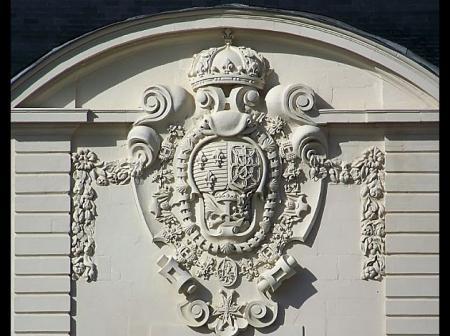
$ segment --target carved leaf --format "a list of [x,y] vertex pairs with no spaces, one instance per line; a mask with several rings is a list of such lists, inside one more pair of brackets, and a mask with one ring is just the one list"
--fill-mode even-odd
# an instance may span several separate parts
[[379,208],[378,209],[378,218],[384,218],[385,212],[385,208],[383,204],[382,203],[378,203]]
[[361,172],[361,177],[362,181],[365,181],[368,173],[368,168],[364,165],[363,167],[362,165]]
[[361,158],[360,158],[356,160],[352,163],[352,167],[359,168],[361,168],[363,164],[364,166],[365,161],[365,158],[363,157]]

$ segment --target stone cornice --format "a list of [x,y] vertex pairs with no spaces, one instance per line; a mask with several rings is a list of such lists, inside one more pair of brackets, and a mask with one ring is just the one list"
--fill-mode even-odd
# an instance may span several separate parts
[[[76,123],[80,124],[103,123],[133,123],[137,118],[145,115],[145,111],[141,110],[109,110],[42,108],[15,108],[11,110],[11,124],[40,123]],[[316,117],[312,118],[318,125],[337,124],[361,124],[384,123],[424,123],[439,122],[439,110],[351,110],[320,109]]]

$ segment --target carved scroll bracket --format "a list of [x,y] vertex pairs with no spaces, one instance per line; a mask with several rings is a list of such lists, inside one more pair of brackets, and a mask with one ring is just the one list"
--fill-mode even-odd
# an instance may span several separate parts
[[268,114],[270,116],[277,116],[277,115],[286,120],[291,120],[302,124],[315,125],[315,123],[308,114],[312,112],[315,107],[315,92],[309,87],[302,84],[288,84],[286,85],[278,85],[270,89],[265,98]]
[[169,87],[161,85],[152,85],[143,92],[142,99],[142,108],[147,114],[135,122],[134,125],[150,125],[168,118],[175,113],[177,113],[179,117],[183,118],[188,112],[189,105],[188,101],[191,97],[184,88],[177,86],[173,86]]
[[155,160],[160,148],[160,139],[158,134],[151,128],[147,126],[139,125],[133,127],[129,133],[127,138],[129,151],[129,160],[131,163],[131,175],[134,177],[141,177],[144,170],[148,168]]

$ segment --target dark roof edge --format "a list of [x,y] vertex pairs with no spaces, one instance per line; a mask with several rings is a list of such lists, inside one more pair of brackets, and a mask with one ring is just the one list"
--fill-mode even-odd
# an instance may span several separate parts
[[[275,8],[269,8],[250,6],[239,4],[228,4],[226,5],[222,5],[211,7],[209,8],[244,9],[252,9],[288,15],[304,17],[310,19],[346,30],[364,37],[378,43],[403,55],[421,65],[439,77],[439,67],[436,66],[405,47],[399,44],[379,36],[367,32],[354,27],[339,20],[327,16],[305,11],[288,10]],[[197,9],[202,9],[206,7],[202,7]]]
[[110,28],[123,23],[131,21],[135,21],[167,14],[186,13],[193,11],[216,9],[233,9],[250,10],[302,17],[340,28],[356,34],[366,38],[384,46],[412,60],[439,77],[439,68],[433,64],[419,56],[407,48],[396,43],[376,35],[364,31],[354,27],[336,19],[326,16],[304,11],[299,11],[265,7],[251,6],[241,4],[233,3],[206,7],[194,7],[168,11],[136,16],[104,26],[98,28],[81,35],[54,48],[42,56],[18,73],[11,80],[12,84],[23,75],[50,56],[67,46],[88,36],[104,29]]

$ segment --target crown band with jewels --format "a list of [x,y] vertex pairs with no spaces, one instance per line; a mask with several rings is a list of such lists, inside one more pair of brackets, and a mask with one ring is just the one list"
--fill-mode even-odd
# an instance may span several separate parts
[[237,192],[232,190],[224,190],[226,191],[218,192],[215,195],[216,200],[221,201],[236,201],[239,199],[239,195],[241,195]]
[[194,90],[208,85],[229,84],[239,84],[251,86],[259,89],[263,89],[265,82],[265,77],[269,70],[269,65],[267,60],[253,49],[245,47],[237,47],[231,45],[232,37],[230,30],[225,30],[224,38],[225,40],[225,45],[221,47],[204,50],[199,53],[194,55],[194,59],[188,76]]

